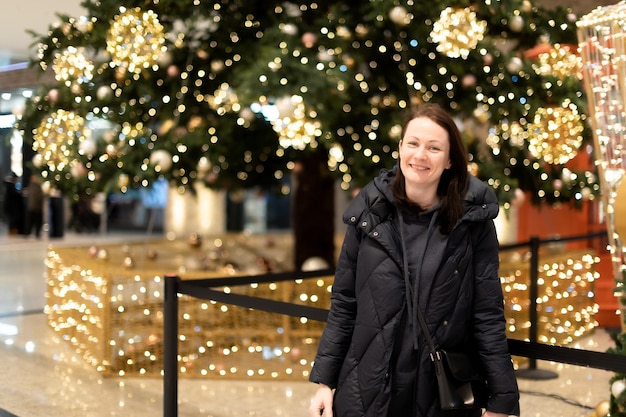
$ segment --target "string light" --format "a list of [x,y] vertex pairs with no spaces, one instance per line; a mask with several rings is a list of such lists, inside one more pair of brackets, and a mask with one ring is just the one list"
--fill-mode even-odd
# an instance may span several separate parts
[[[626,4],[622,1],[614,5],[599,7],[577,21],[579,45],[581,53],[587,98],[589,104],[594,138],[594,147],[602,192],[604,211],[606,218],[608,244],[616,287],[615,294],[621,296],[622,324],[626,323],[623,316],[624,308],[623,290],[626,284],[626,246],[616,218],[618,213],[617,206],[622,188],[620,185],[626,172],[626,130],[625,115],[626,109],[624,79],[626,72],[626,49],[625,38]],[[612,397],[613,407],[623,412],[623,403]]]
[[[46,312],[49,324],[61,339],[71,344],[87,363],[106,376],[161,376],[163,363],[163,271],[175,271],[184,279],[263,273],[270,267],[274,271],[285,271],[291,260],[285,254],[292,248],[290,238],[258,235],[220,236],[209,239],[192,234],[188,239],[160,240],[137,244],[49,248],[46,259],[47,273]],[[289,380],[307,380],[324,323],[297,317],[291,317],[180,295],[179,300],[178,364],[181,377],[242,378]],[[594,303],[593,284],[598,275],[593,268],[599,259],[585,251],[566,251],[559,247],[551,247],[548,253],[542,253],[539,271],[538,332],[541,343],[567,344],[590,332],[597,324],[593,318],[598,306]],[[502,254],[501,279],[504,291],[509,336],[519,339],[528,338],[529,319],[528,302],[530,279],[527,253],[509,251]],[[333,276],[224,287],[224,293],[233,293],[325,308],[329,307]],[[277,263],[268,265],[268,258]]]

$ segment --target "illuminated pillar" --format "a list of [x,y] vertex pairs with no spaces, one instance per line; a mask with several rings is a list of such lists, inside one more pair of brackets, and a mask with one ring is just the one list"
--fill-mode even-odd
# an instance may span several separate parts
[[[626,170],[626,85],[626,3],[622,1],[614,5],[599,7],[581,18],[577,23],[579,44],[583,66],[583,77],[589,107],[587,111],[590,117],[589,121],[593,129],[594,145],[602,193],[609,243],[614,270],[614,276],[618,290],[623,288],[626,277],[624,246],[616,221],[617,208],[624,205],[624,187],[620,187]],[[625,312],[626,308],[622,302],[622,328],[626,330]]]

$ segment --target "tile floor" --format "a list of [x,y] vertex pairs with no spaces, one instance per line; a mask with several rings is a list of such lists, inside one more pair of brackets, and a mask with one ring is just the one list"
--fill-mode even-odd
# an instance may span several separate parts
[[[103,377],[90,367],[49,329],[42,311],[45,302],[44,257],[48,245],[84,244],[88,245],[145,238],[139,235],[79,235],[68,233],[62,238],[51,241],[46,237],[41,239],[7,236],[6,230],[0,230],[0,417],[104,417],[113,416],[136,417],[153,417],[163,415],[162,379],[156,378],[129,378]],[[228,417],[242,416],[253,417],[304,417],[315,386],[308,383],[210,380],[206,379],[180,379],[178,416]],[[520,379],[522,417],[567,417],[590,416],[594,408],[609,397],[608,381],[612,374],[606,371],[539,361],[538,368],[553,371],[559,376],[555,379],[547,380]],[[597,328],[594,334],[578,342],[577,346],[584,349],[604,351],[612,342],[606,330]]]

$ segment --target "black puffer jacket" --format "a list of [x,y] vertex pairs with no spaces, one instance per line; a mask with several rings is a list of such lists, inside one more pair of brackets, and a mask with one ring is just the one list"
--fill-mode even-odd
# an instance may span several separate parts
[[[348,225],[332,290],[331,308],[309,381],[326,384],[335,389],[334,410],[336,417],[382,417],[387,415],[392,376],[390,372],[393,347],[405,303],[405,283],[402,271],[403,260],[402,245],[393,219],[397,212],[387,195],[394,172],[385,171],[362,190],[345,212],[344,220]],[[493,221],[498,212],[498,204],[493,191],[472,176],[465,199],[465,214],[450,234],[442,262],[434,279],[421,281],[418,289],[420,305],[436,345],[452,350],[465,347],[472,340],[487,375],[490,392],[488,410],[519,416],[519,394],[506,340],[502,290],[499,277],[498,244]],[[427,347],[420,330],[419,334],[416,417],[450,415],[438,409],[436,403],[436,385]],[[456,412],[457,416],[476,414]]]

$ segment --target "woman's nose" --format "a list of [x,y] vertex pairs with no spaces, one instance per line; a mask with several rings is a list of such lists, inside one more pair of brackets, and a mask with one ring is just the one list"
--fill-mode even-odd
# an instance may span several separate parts
[[425,148],[421,147],[418,147],[415,151],[415,155],[416,157],[421,159],[425,158],[426,155]]

